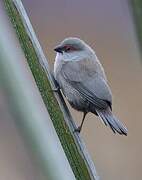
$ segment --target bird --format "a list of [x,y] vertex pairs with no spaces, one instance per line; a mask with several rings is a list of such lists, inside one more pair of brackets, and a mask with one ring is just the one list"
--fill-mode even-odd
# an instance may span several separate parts
[[56,55],[54,65],[54,78],[65,97],[71,106],[75,110],[83,112],[83,117],[80,126],[74,130],[80,134],[87,113],[91,112],[92,113],[99,117],[99,118],[105,125],[110,127],[113,132],[122,135],[127,135],[127,129],[117,117],[113,114],[112,109],[112,93],[110,88],[102,65],[97,57],[95,52],[89,45],[79,38],[75,37],[67,37],[54,48]]

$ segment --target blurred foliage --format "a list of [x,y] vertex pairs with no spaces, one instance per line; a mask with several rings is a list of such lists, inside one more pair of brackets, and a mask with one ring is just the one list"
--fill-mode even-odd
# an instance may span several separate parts
[[18,12],[16,8],[11,0],[4,0],[5,5],[6,9],[14,28],[15,28],[18,37],[26,58],[31,70],[44,102],[46,106],[52,120],[57,133],[69,162],[75,175],[77,180],[90,180],[90,177],[86,166],[80,154],[72,136],[64,120],[64,119],[63,115],[55,98],[51,88],[49,80],[47,78],[46,74],[43,69],[39,63],[38,58],[35,51],[31,41],[28,36],[24,27],[22,21]]
[[142,52],[142,0],[131,0],[131,4],[133,12],[135,24],[136,24],[137,33],[140,45],[140,49]]

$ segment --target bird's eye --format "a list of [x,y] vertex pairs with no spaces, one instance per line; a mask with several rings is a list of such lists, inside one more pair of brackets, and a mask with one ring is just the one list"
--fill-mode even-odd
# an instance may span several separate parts
[[70,52],[78,50],[74,47],[70,45],[66,45],[65,47],[64,45],[64,51],[66,52]]
[[71,47],[70,46],[66,46],[65,48],[65,52],[71,51]]

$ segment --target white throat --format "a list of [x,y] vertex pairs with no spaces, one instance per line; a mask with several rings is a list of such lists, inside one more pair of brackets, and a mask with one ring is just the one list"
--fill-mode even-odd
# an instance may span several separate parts
[[54,74],[56,81],[57,79],[57,77],[59,73],[61,70],[62,66],[65,62],[63,60],[62,54],[61,53],[57,53],[55,58],[54,67]]

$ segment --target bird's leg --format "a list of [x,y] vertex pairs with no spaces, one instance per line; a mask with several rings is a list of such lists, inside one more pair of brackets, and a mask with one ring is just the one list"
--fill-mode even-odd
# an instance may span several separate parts
[[84,112],[83,117],[81,124],[78,128],[73,131],[76,132],[80,133],[85,119],[87,112]]
[[53,88],[52,89],[53,92],[59,92],[60,88],[58,85],[57,87]]
[[55,79],[53,72],[51,72],[51,75],[53,79],[55,86],[55,88],[52,88],[52,92],[59,92],[60,91],[60,87],[58,83]]
[[52,88],[52,91],[55,92],[59,92],[60,91],[60,87],[56,80],[54,79],[55,84],[55,88]]

